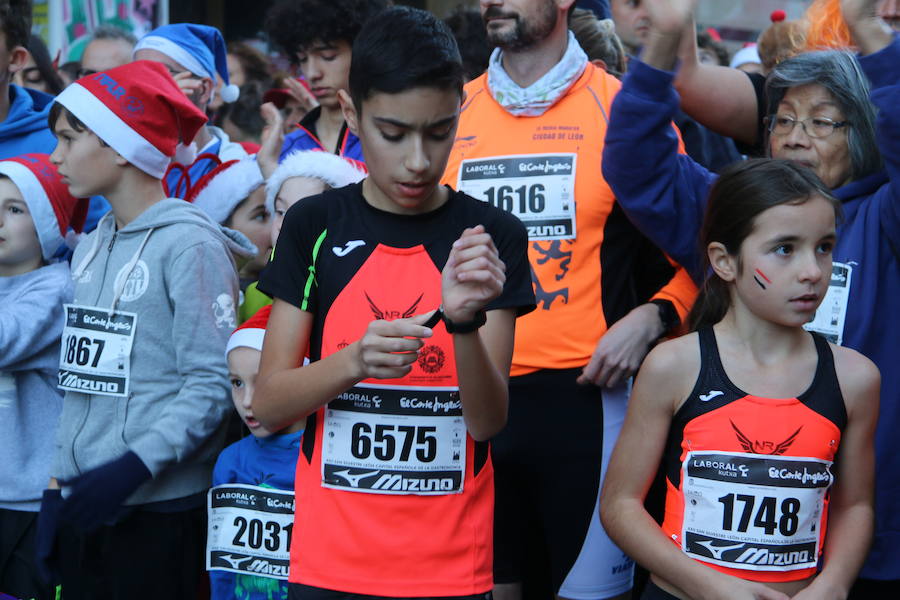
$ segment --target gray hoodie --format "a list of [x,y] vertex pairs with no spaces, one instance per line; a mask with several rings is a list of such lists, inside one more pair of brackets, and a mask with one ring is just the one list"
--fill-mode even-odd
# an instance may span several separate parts
[[118,397],[66,391],[58,433],[56,461],[52,475],[66,481],[133,450],[154,476],[125,501],[126,506],[182,498],[208,489],[215,459],[222,446],[222,421],[231,408],[225,351],[226,342],[235,327],[235,308],[239,284],[231,252],[250,255],[255,249],[242,234],[221,228],[194,206],[179,199],[166,199],[152,206],[121,230],[116,231],[113,213],[108,213],[78,247],[73,255],[74,304],[137,313],[131,356],[131,381],[128,395]]
[[40,510],[41,494],[47,485],[54,454],[52,442],[62,407],[62,393],[56,388],[63,320],[63,304],[72,299],[72,285],[68,264],[64,262],[52,264],[24,274],[0,278],[0,377],[0,501],[0,508],[34,512]]

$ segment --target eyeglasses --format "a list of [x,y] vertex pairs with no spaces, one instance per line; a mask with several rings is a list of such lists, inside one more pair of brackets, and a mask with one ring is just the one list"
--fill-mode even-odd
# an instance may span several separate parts
[[771,115],[765,118],[765,120],[771,133],[779,135],[787,135],[791,133],[797,123],[800,123],[804,133],[811,138],[826,138],[833,134],[836,129],[842,128],[850,124],[849,121],[837,121],[824,117],[811,117],[801,120],[797,120],[787,116],[779,115]]

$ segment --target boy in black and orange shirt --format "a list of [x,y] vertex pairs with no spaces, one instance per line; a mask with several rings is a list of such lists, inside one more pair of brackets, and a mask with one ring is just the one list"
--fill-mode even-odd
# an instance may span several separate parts
[[[524,228],[514,217],[439,184],[453,140],[462,99],[463,72],[456,44],[446,26],[424,11],[398,7],[384,11],[367,24],[354,42],[349,94],[339,94],[347,121],[364,146],[370,174],[362,183],[332,190],[289,209],[271,262],[259,284],[275,300],[263,350],[253,412],[266,427],[275,429],[309,415],[295,477],[297,505],[291,552],[290,598],[337,598],[358,595],[468,597],[492,590],[492,470],[486,441],[505,425],[507,410],[507,382],[516,316],[534,308]],[[300,367],[308,343],[311,364]]]

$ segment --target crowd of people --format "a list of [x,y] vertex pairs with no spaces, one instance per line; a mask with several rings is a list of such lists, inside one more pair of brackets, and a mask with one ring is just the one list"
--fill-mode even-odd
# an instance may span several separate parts
[[279,0],[265,14],[265,39],[226,42],[218,28],[193,23],[164,24],[139,39],[110,25],[96,28],[79,61],[57,65],[31,27],[31,0],[2,0],[0,21],[0,299],[0,432],[0,599],[366,600],[370,598],[740,600],[892,599],[900,596],[900,462],[894,427],[900,424],[900,325],[892,308],[900,294],[900,3],[895,0],[813,0],[801,20],[776,11],[757,42],[731,55],[716,31],[695,27],[696,0],[481,0],[479,10],[459,8],[445,19],[384,0]]

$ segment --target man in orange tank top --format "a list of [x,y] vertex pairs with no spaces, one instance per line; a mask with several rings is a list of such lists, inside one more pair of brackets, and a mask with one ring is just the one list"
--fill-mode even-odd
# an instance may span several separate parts
[[656,340],[677,326],[696,293],[687,275],[635,230],[620,210],[600,171],[607,116],[620,82],[590,63],[566,26],[573,0],[482,0],[481,8],[490,42],[496,45],[487,73],[468,84],[458,132],[443,181],[461,191],[516,215],[528,228],[530,269],[539,309],[518,321],[510,383],[510,416],[507,428],[492,440],[496,490],[494,594],[501,600],[537,595],[589,600],[619,597],[631,588],[632,562],[605,538],[595,511],[604,454],[609,453],[625,410],[629,379]]

